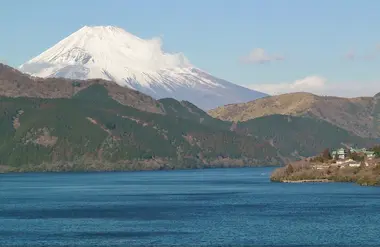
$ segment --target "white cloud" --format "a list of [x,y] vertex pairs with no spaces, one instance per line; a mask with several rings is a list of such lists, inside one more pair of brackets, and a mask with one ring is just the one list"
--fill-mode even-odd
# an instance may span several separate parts
[[308,76],[308,77],[288,83],[266,84],[251,85],[250,88],[267,93],[273,95],[292,92],[313,92],[322,91],[326,86],[326,79],[322,77],[318,76]]
[[255,90],[270,94],[271,95],[276,95],[285,93],[302,92],[307,92],[319,95],[337,96],[346,97],[373,96],[380,91],[380,82],[378,81],[362,83],[354,82],[347,82],[343,83],[339,82],[330,82],[325,78],[317,75],[313,75],[291,82],[271,84],[257,84],[249,85],[248,87]]
[[256,63],[261,64],[270,62],[275,61],[279,61],[284,60],[284,57],[279,55],[272,55],[267,53],[264,49],[260,48],[255,48],[255,49],[251,51],[248,55],[242,58],[242,61],[246,63]]
[[349,60],[354,60],[356,57],[356,53],[352,50],[348,52],[344,55],[345,60],[346,59]]

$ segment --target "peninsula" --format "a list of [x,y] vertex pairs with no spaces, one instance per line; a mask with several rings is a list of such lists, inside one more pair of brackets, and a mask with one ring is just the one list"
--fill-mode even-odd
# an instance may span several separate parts
[[294,183],[309,182],[351,182],[368,186],[380,186],[380,160],[379,156],[380,152],[380,147],[376,146],[368,150],[366,149],[343,148],[330,152],[330,149],[325,149],[320,155],[313,157],[290,163],[283,167],[276,169],[272,174],[270,179],[274,182]]

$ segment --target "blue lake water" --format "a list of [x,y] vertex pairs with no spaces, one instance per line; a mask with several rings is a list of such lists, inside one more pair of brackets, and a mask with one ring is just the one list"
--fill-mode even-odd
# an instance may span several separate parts
[[282,184],[269,182],[269,175],[273,168],[244,168],[240,169],[223,169],[112,173],[8,174],[0,175],[0,246],[156,246],[380,246],[380,187],[363,187],[353,184],[335,183],[313,184]]

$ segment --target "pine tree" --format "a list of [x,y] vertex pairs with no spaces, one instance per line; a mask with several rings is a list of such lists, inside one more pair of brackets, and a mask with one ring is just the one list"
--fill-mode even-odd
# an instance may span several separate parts
[[324,149],[324,150],[322,154],[323,159],[326,160],[331,160],[332,158],[330,152],[328,148]]

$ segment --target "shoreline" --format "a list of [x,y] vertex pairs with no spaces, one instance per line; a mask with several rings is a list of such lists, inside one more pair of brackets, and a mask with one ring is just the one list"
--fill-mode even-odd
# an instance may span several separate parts
[[279,182],[286,183],[329,183],[334,182],[333,180],[325,179],[305,179],[301,180],[283,180]]
[[270,178],[272,182],[293,183],[313,183],[342,182],[356,183],[363,186],[380,186],[380,159],[365,159],[361,161],[346,160],[339,163],[334,160],[325,160],[322,162],[318,160],[313,160],[309,158],[304,160],[294,162],[280,168],[274,170]]
[[101,173],[107,173],[128,172],[142,172],[165,171],[189,170],[200,170],[219,169],[223,169],[234,168],[232,169],[241,168],[262,168],[266,167],[275,169],[283,166],[276,165],[242,165],[244,166],[236,165],[215,165],[217,166],[189,167],[166,167],[164,168],[160,167],[156,167],[152,169],[98,169],[76,170],[77,169],[69,170],[16,170],[0,171],[0,175],[11,174],[22,174],[45,173]]

